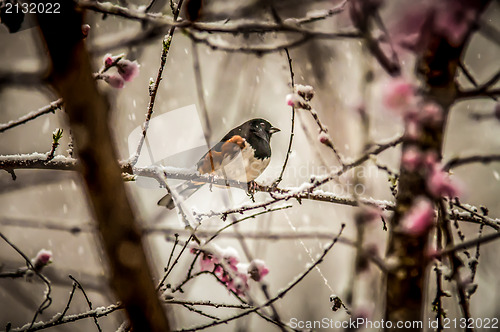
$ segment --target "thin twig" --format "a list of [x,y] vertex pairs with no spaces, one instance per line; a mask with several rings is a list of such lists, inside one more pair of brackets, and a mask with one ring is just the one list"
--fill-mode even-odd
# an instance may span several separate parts
[[216,231],[213,236],[206,241],[205,244],[213,240],[214,239],[221,233],[225,230],[245,220],[252,219],[260,215],[264,214],[281,210],[287,209],[292,207],[291,205],[287,205],[287,206],[277,208],[263,211],[234,221]]
[[190,235],[190,236],[183,246],[181,250],[172,264],[172,265],[166,272],[162,280],[157,287],[158,290],[165,281],[170,274],[184,252],[185,250],[188,246],[190,242],[193,237],[193,234]]
[[500,161],[500,155],[496,154],[491,154],[493,155],[475,155],[467,157],[456,157],[451,159],[444,165],[443,170],[446,171],[450,170],[450,169],[465,165],[472,163],[478,163],[487,164],[493,162]]
[[172,248],[167,264],[164,269],[165,274],[162,279],[156,287],[157,291],[160,290],[164,283],[168,275],[167,276],[168,269],[169,271],[171,261],[176,247],[179,242],[179,237],[178,233],[176,233],[174,234],[175,238],[175,241]]
[[[471,316],[470,312],[469,303],[466,294],[465,287],[460,277],[461,260],[457,256],[455,251],[447,251],[446,256],[448,257],[450,268],[452,272],[450,277],[454,279],[457,289],[458,296],[459,300],[459,305],[461,309],[463,316],[467,322]],[[442,199],[438,201],[438,207],[443,221],[442,225],[443,233],[445,236],[445,240],[447,247],[452,247],[456,248],[459,246],[455,246],[446,207]],[[467,325],[466,330],[468,332],[473,332],[474,329]]]
[[106,307],[97,308],[93,310],[78,314],[67,316],[60,320],[58,315],[52,319],[48,321],[44,322],[38,322],[31,326],[28,324],[18,328],[14,328],[9,331],[14,332],[36,331],[54,327],[57,326],[77,321],[84,319],[93,317],[97,318],[101,317],[106,316],[115,311],[123,309],[122,305],[118,304],[113,304]]
[[450,253],[453,253],[458,251],[476,246],[479,244],[484,244],[500,238],[500,232],[496,232],[498,233],[494,233],[478,237],[474,239],[467,241],[461,243],[456,245],[450,245],[446,247],[442,250],[433,255],[433,257],[441,257]]
[[458,100],[472,99],[476,98],[491,97],[495,97],[499,95],[500,95],[500,89],[492,89],[488,90],[481,87],[477,89],[462,90],[458,91],[456,98]]
[[[484,215],[481,215],[476,212],[472,209],[460,203],[460,202],[457,197],[455,200],[450,202],[453,206],[459,207],[459,208],[468,212],[472,216],[479,218],[481,224],[485,224],[493,228],[498,231],[500,231],[500,226],[497,220],[494,220]],[[454,218],[458,218],[454,215],[453,216]]]
[[210,315],[198,309],[194,308],[191,306],[187,304],[182,304],[182,306],[190,311],[198,314],[205,317],[215,320],[219,320],[221,318],[211,315]]
[[63,320],[66,314],[69,309],[74,295],[77,287],[77,283],[73,281],[72,288],[66,305],[63,311],[60,315],[57,321],[59,321]]
[[[162,48],[161,59],[160,64],[155,82],[153,86],[150,90],[150,100],[148,105],[148,109],[142,130],[142,134],[138,144],[136,152],[134,156],[131,161],[131,165],[135,167],[135,165],[139,159],[142,148],[147,135],[147,131],[149,127],[149,123],[152,116],[157,93],[161,81],[164,68],[166,63],[172,40],[175,29],[175,26],[172,26],[169,30],[167,34],[164,38],[162,42]],[[183,0],[179,0],[176,11],[174,13],[174,21],[176,21],[180,12]]]
[[285,48],[290,49],[300,46],[314,38],[319,39],[359,39],[360,35],[356,32],[322,33],[317,33],[305,34],[288,41],[281,43],[275,43],[258,46],[233,45],[223,42],[218,42],[210,39],[209,36],[205,37],[202,37],[188,30],[184,30],[187,36],[197,43],[205,44],[213,50],[222,51],[229,53],[247,53],[260,55],[278,52],[285,49]]
[[[295,107],[291,105],[291,126],[289,142],[284,162],[280,173],[278,177],[272,185],[277,187],[282,180],[291,152],[294,135],[295,119]],[[290,56],[288,48],[284,48],[285,51],[289,68],[292,90],[295,86],[294,79],[294,75],[295,75],[293,71],[292,60]]]
[[[83,287],[82,286],[73,276],[69,275],[69,277],[77,286],[84,296],[86,301],[88,305],[90,310],[93,310],[92,306],[92,302],[89,299]],[[94,316],[93,319],[96,326],[99,332],[102,332],[102,330],[98,322],[97,317]]]
[[15,245],[2,233],[0,231],[0,237],[19,254],[23,257],[28,268],[32,271],[44,282],[46,286],[45,297],[41,304],[39,306],[29,326],[30,329],[34,324],[36,320],[37,316],[50,306],[52,302],[51,293],[51,285],[49,280],[42,274],[41,274],[39,270],[34,267],[30,259]]
[[344,1],[335,7],[325,12],[318,15],[311,15],[309,14],[305,17],[300,19],[296,19],[293,21],[300,25],[305,24],[316,22],[320,20],[323,20],[334,15],[339,14],[343,12],[349,0],[344,0]]
[[163,303],[168,304],[177,304],[184,305],[184,304],[192,306],[206,306],[218,308],[223,308],[244,309],[248,309],[253,307],[253,306],[246,304],[233,304],[217,303],[210,301],[191,301],[175,299],[168,299]]
[[16,120],[10,121],[4,124],[0,124],[0,133],[1,133],[7,130],[23,124],[35,119],[45,114],[51,113],[55,113],[56,110],[60,110],[63,104],[63,100],[61,98],[52,102],[48,105],[41,108],[36,111],[31,112],[23,116]]

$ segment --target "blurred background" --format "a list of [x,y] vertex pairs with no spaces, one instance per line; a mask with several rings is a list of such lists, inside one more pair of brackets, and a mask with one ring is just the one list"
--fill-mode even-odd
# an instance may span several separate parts
[[[117,301],[107,286],[106,265],[80,176],[72,171],[18,170],[15,182],[9,173],[0,171],[0,230],[31,259],[42,247],[53,252],[53,263],[43,270],[52,283],[53,303],[39,318],[45,321],[64,309],[72,284],[68,273],[80,281],[95,307],[108,305]],[[383,142],[402,134],[404,125],[398,115],[384,109],[381,96],[390,79],[359,39],[313,39],[289,51],[296,83],[312,85],[315,90],[313,105],[342,156],[353,159],[360,155],[366,142]],[[287,57],[283,50],[262,55],[214,50],[202,44],[196,46],[199,54],[204,99],[212,128],[210,145],[215,143],[231,129],[252,118],[265,118],[282,131],[272,138],[272,160],[266,171],[257,179],[258,183],[271,184],[280,173],[287,150],[291,126],[291,110],[284,99],[292,90]],[[365,313],[373,321],[382,319],[384,296],[382,273],[373,265],[361,273],[354,272],[354,249],[338,242],[321,265],[275,304],[283,321],[332,319],[337,321],[349,318],[345,310],[332,311],[329,299],[332,294],[338,295],[354,313]],[[148,87],[151,78],[156,78],[160,61],[163,33],[143,44],[109,50],[114,55],[121,53],[140,64],[140,75],[121,89],[114,89],[101,80],[98,85],[111,101],[113,110],[110,122],[120,159],[130,157],[129,135],[143,124],[149,101]],[[291,208],[262,215],[239,224],[237,230],[243,234],[254,231],[289,234],[301,232],[336,234],[345,222],[344,237],[356,238],[355,207],[305,200],[278,203]],[[500,152],[500,123],[495,118],[473,121],[470,114],[492,112],[494,100],[479,99],[456,104],[452,109],[446,130],[444,160],[457,156]],[[272,295],[284,288],[316,258],[330,239],[305,237],[285,240],[248,239],[244,241],[254,257],[265,261],[271,272],[264,279]],[[193,42],[179,29],[174,36],[154,108],[154,118],[193,104],[200,113],[193,62]],[[325,174],[339,165],[334,155],[317,140],[317,125],[308,112],[297,110],[292,152],[281,186],[296,187],[309,180],[311,176]],[[272,21],[270,2],[282,19],[303,17],[315,10],[329,9],[339,5],[341,1],[236,1],[210,0],[203,6],[201,20],[223,20],[244,18]],[[52,142],[52,132],[57,128],[65,129],[57,154],[68,155],[69,128],[63,111],[59,110],[0,134],[0,155],[49,152]],[[0,73],[47,72],[48,61],[37,29],[28,27],[12,34],[0,25]],[[0,330],[9,322],[16,327],[30,322],[36,309],[43,299],[44,284],[35,281],[1,278],[0,283]],[[461,202],[487,206],[492,217],[500,216],[500,164],[492,163],[487,165],[477,164],[457,168],[453,175],[465,188]],[[476,281],[479,287],[471,299],[472,317],[500,317],[498,242],[482,246]],[[102,65],[107,48],[126,36],[133,36],[144,28],[141,23],[88,11],[85,19],[91,28],[87,41],[96,73]],[[26,82],[0,86],[0,123],[5,123],[44,106],[58,98],[49,87]],[[386,174],[369,160],[356,173],[352,171],[320,189],[351,198],[356,183],[359,197],[394,201]],[[182,241],[187,239],[176,213],[157,206],[156,201],[165,194],[165,189],[128,181],[127,188],[141,224],[146,228],[159,226],[178,229]],[[471,40],[463,59],[479,83],[488,80],[500,67],[499,46],[477,32]],[[209,276],[202,276],[183,287],[184,293],[176,293],[177,298],[228,303],[238,303],[225,288]],[[172,248],[172,235],[154,232],[145,236],[156,284],[161,277]],[[234,331],[278,330],[275,326],[253,314],[211,330]],[[211,320],[178,306],[168,305],[173,328],[188,328]],[[373,246],[379,255],[384,256],[387,235],[380,220],[366,225],[364,247]],[[340,14],[309,24],[308,28],[324,31],[349,31],[352,27],[347,9]],[[199,134],[198,118],[193,118],[193,126],[169,126],[165,134],[147,138],[152,143],[169,147],[168,137],[188,137]],[[290,37],[281,33],[243,37],[223,36],[224,42],[245,45],[275,44]],[[388,27],[395,26],[411,1],[386,2],[380,14]],[[9,271],[24,266],[23,259],[5,243],[0,241],[0,270]],[[209,188],[204,188],[189,201],[199,211],[222,211],[222,207],[211,202]],[[186,252],[167,281],[174,286],[184,279],[194,256]],[[377,163],[395,171],[399,170],[400,149],[394,147],[376,158]],[[499,1],[493,1],[481,19],[498,30],[500,26]],[[240,241],[229,236],[221,236],[214,241],[220,247],[234,247],[243,262],[248,262]],[[99,320],[104,331],[115,331],[124,320],[123,313],[114,313]],[[96,327],[87,319],[53,328],[54,331],[87,331]],[[411,53],[402,53],[403,77],[414,81],[414,58]],[[203,221],[200,230],[215,231],[230,222],[214,217]],[[444,299],[449,318],[460,317],[456,297]],[[68,313],[85,312],[88,304],[78,293]],[[224,317],[236,313],[235,309],[203,308],[206,313]],[[234,189],[234,206],[252,203],[243,191]],[[265,300],[257,283],[250,283],[250,291],[256,302]],[[479,225],[461,223],[463,233],[472,238]],[[429,285],[426,311],[429,318],[435,290]],[[136,9],[150,1],[115,1]],[[360,109],[368,115],[368,131],[364,130]],[[255,200],[261,203],[270,197],[266,193],[256,193]],[[467,87],[471,85],[461,76],[458,81]],[[72,227],[81,227],[81,232],[70,232]],[[162,11],[170,15],[168,3]]]

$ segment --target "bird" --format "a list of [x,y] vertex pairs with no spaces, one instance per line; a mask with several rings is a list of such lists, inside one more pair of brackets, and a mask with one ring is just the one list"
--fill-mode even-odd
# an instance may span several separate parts
[[[272,135],[281,130],[271,125],[270,121],[260,118],[256,118],[247,121],[239,126],[228,132],[219,142],[203,155],[196,165],[197,173],[204,174],[209,174],[235,181],[251,183],[266,169],[269,164],[271,156],[271,151],[270,140]],[[206,183],[202,182],[188,181],[177,186],[175,191],[183,201],[193,194]],[[173,198],[170,192],[157,201],[159,206],[164,206],[169,209],[173,209],[175,205]],[[238,158],[241,152],[241,159]]]

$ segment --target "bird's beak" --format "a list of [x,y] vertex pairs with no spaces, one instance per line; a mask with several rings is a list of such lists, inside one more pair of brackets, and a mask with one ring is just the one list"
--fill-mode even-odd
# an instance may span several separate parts
[[269,131],[271,135],[280,131],[281,131],[280,129],[275,127],[271,127]]

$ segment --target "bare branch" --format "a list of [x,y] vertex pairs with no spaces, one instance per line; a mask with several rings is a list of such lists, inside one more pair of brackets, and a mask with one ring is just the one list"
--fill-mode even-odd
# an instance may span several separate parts
[[106,316],[115,311],[123,309],[122,305],[117,304],[113,304],[106,307],[102,307],[91,310],[84,313],[76,314],[64,317],[61,320],[59,315],[57,315],[50,320],[46,322],[36,322],[31,328],[28,324],[18,328],[14,328],[9,331],[14,332],[37,331],[77,321],[88,318],[97,318]]
[[[168,33],[164,38],[162,44],[162,49],[160,66],[158,70],[157,76],[154,85],[150,89],[149,93],[150,95],[150,100],[148,106],[148,110],[146,114],[146,118],[142,130],[142,134],[139,141],[135,155],[131,158],[131,165],[135,166],[140,156],[141,151],[144,143],[149,125],[150,120],[152,115],[157,93],[159,88],[167,58],[174,32],[175,32],[175,26],[171,26]],[[178,4],[174,13],[174,21],[176,21],[178,16],[179,15],[183,0],[180,0]]]
[[39,314],[41,313],[50,306],[52,302],[51,293],[52,289],[50,281],[41,273],[39,268],[35,268],[35,267],[29,258],[15,245],[2,233],[0,231],[0,237],[11,247],[19,254],[23,257],[27,266],[29,270],[34,272],[46,285],[46,289],[44,299],[36,311],[31,323],[27,324],[30,329],[34,324]]
[[[282,180],[291,152],[294,135],[295,119],[295,108],[293,105],[291,108],[291,125],[289,142],[286,155],[283,164],[281,171],[278,177],[273,184],[273,186],[277,186]],[[285,52],[287,59],[290,74],[291,84],[292,90],[295,85],[293,68],[292,64],[292,60],[290,56],[289,50],[285,47]]]
[[14,120],[4,124],[0,124],[0,133],[35,119],[40,116],[50,113],[55,113],[55,111],[61,109],[63,104],[63,99],[59,99],[52,102],[48,105],[41,108],[36,111],[31,112],[23,116],[16,120]]
[[170,330],[169,323],[163,309],[158,300],[145,254],[140,233],[124,187],[108,122],[109,104],[99,92],[92,74],[91,65],[84,43],[81,38],[82,12],[77,10],[73,2],[62,2],[61,7],[62,14],[57,21],[49,14],[40,14],[36,16],[52,63],[51,70],[52,83],[65,102],[65,108],[73,134],[75,146],[91,204],[96,218],[103,241],[103,246],[109,260],[111,285],[127,311],[132,327],[137,330],[146,330],[154,332],[165,332]]
[[448,171],[453,168],[473,163],[478,163],[487,164],[493,162],[500,161],[500,155],[493,154],[491,155],[475,155],[467,157],[455,157],[446,162],[447,163],[443,166],[443,170]]

